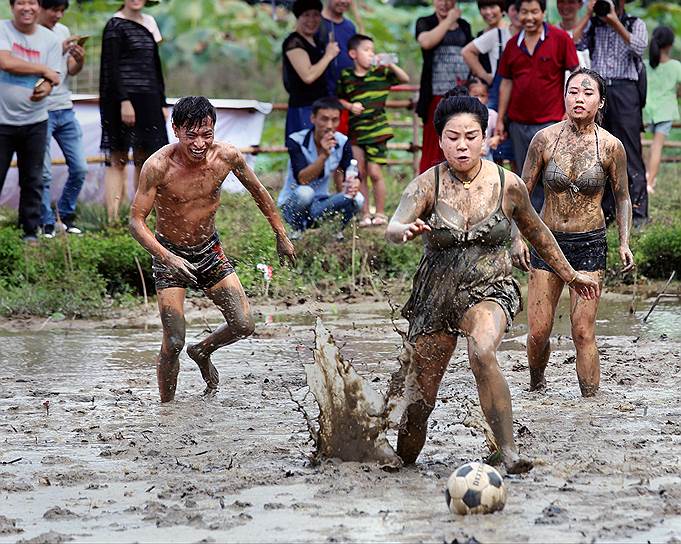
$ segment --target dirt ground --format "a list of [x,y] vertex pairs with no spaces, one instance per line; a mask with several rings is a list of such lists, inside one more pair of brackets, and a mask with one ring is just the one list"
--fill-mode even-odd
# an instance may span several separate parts
[[[216,399],[203,399],[200,374],[184,353],[176,402],[162,406],[158,404],[153,361],[159,345],[158,319],[153,311],[130,320],[93,323],[6,322],[0,336],[0,542],[154,542],[589,542],[681,542],[681,342],[664,335],[645,335],[614,315],[599,321],[603,390],[592,400],[579,397],[571,342],[557,330],[545,394],[529,393],[522,318],[505,340],[498,358],[513,394],[515,429],[521,451],[537,459],[537,467],[527,475],[505,478],[509,499],[503,512],[485,516],[454,516],[445,509],[445,478],[459,465],[487,454],[483,435],[462,425],[464,400],[477,395],[461,341],[443,382],[424,451],[416,466],[389,473],[369,463],[308,462],[312,450],[306,425],[290,395],[315,414],[315,403],[307,391],[301,363],[311,361],[314,315],[321,315],[346,357],[378,390],[384,390],[396,363],[400,340],[392,328],[386,302],[350,305],[314,305],[285,309],[261,306],[256,336],[214,354],[222,384]],[[187,336],[190,343],[216,321],[216,314],[195,306]],[[618,334],[604,334],[617,324]]]

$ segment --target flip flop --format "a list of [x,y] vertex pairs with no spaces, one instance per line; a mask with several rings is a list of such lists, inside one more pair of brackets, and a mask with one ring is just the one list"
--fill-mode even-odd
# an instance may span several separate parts
[[371,227],[373,224],[371,216],[366,215],[368,216],[364,216],[359,222],[358,226],[361,228]]
[[388,224],[388,217],[384,214],[376,214],[373,219],[372,221],[372,225],[375,226],[383,226]]

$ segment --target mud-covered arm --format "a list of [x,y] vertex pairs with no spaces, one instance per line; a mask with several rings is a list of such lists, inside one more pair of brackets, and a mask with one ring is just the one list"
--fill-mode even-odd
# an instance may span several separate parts
[[286,257],[294,266],[295,262],[295,251],[293,245],[288,238],[286,232],[285,228],[274,202],[271,196],[259,180],[253,171],[247,164],[243,154],[235,148],[230,146],[227,152],[233,173],[252,196],[259,209],[269,223],[276,237],[277,249],[281,264]]
[[521,177],[526,186],[528,194],[531,194],[534,189],[541,179],[545,167],[544,160],[544,151],[548,143],[545,135],[540,131],[532,138],[522,169]]
[[634,265],[634,259],[629,247],[629,238],[632,219],[632,206],[628,186],[627,161],[625,149],[621,141],[615,140],[611,154],[612,159],[609,168],[609,172],[616,205],[616,217],[619,235],[620,247],[620,256],[623,267],[623,271],[629,271]]
[[157,192],[157,186],[162,178],[162,170],[156,159],[152,158],[144,163],[139,176],[139,185],[131,205],[129,220],[129,229],[132,235],[142,246],[149,253],[164,262],[168,260],[171,252],[159,243],[145,222],[154,205]]
[[[527,193],[530,194],[541,178],[544,168],[544,162],[543,153],[546,143],[546,137],[540,132],[535,135],[532,140],[523,166],[522,177],[527,189]],[[530,253],[515,222],[512,223],[511,239],[512,237],[511,254],[513,265],[522,270],[527,272],[530,268]]]
[[391,219],[385,233],[386,240],[397,244],[406,242],[431,229],[421,218],[425,211],[433,206],[434,190],[432,181],[429,176],[420,176],[409,183],[403,193],[398,207]]

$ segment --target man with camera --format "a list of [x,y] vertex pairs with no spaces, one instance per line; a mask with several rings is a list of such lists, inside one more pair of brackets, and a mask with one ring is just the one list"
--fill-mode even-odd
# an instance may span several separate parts
[[[624,7],[626,0],[589,0],[585,14],[574,31],[574,37],[579,49],[589,49],[591,58],[591,67],[606,79],[607,88],[605,112],[602,126],[622,141],[626,151],[630,194],[633,207],[633,221],[635,226],[645,223],[648,217],[648,200],[640,134],[642,127],[641,113],[645,102],[646,82],[642,56],[648,41],[648,33],[644,22],[640,19],[626,14]],[[615,207],[612,191],[607,188],[602,204],[608,223],[613,220]]]

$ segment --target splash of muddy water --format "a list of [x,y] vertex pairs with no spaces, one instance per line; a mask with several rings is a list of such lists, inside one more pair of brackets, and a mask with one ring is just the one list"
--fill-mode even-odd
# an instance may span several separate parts
[[314,363],[304,365],[308,385],[314,396],[321,412],[318,417],[319,429],[314,435],[318,457],[336,458],[346,461],[372,461],[389,466],[401,466],[401,461],[387,440],[388,419],[383,396],[372,388],[355,370],[350,363],[344,361],[331,335],[318,317],[316,322],[315,333]]
[[[387,441],[386,430],[398,428],[408,405],[418,401],[422,398],[417,381],[417,372],[413,363],[413,348],[403,335],[403,349],[399,358],[400,368],[392,376],[389,388],[385,398],[357,373],[351,364],[344,360],[333,338],[318,317],[315,326],[315,347],[313,351],[314,363],[304,365],[308,385],[319,407],[318,430],[313,428],[306,413],[311,434],[316,446],[316,458],[336,458],[346,461],[374,461],[384,465],[397,467],[402,464],[395,451]],[[462,399],[462,406],[466,412],[462,424],[483,434],[492,455],[487,459],[498,461],[498,447],[494,436],[480,409],[479,405],[470,399]]]

